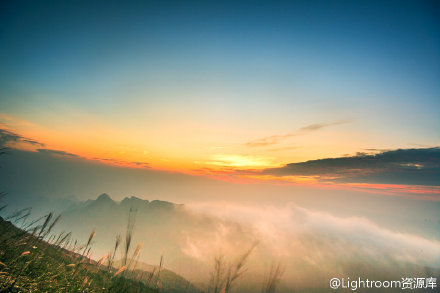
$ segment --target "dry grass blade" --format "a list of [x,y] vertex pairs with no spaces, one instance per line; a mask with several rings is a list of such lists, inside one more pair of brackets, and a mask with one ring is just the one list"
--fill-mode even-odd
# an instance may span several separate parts
[[153,279],[156,271],[156,267],[154,267],[152,271],[149,275],[147,281],[147,285],[150,286],[151,282]]
[[53,228],[60,219],[61,217],[61,215],[58,215],[55,219],[51,224],[45,233],[43,237],[43,238],[50,233]]
[[24,217],[26,217],[30,214],[31,208],[23,208],[23,209],[13,212],[13,213],[4,219],[15,223]]
[[273,293],[276,291],[276,287],[284,273],[284,268],[281,263],[280,261],[277,265],[272,265],[270,270],[269,275],[266,280],[263,284],[262,293]]
[[46,218],[42,226],[41,225],[40,233],[39,231],[38,237],[42,237],[41,236],[45,230],[45,229],[49,223],[53,215],[53,212],[50,212],[46,217]]
[[128,265],[129,269],[131,265],[132,265],[136,258],[139,254],[143,246],[143,244],[142,243],[138,243],[138,245],[137,245],[135,250],[132,256]]
[[136,247],[135,251],[133,255],[133,257],[138,255],[143,246],[143,243],[138,243],[138,245]]
[[23,220],[23,224],[22,224],[23,226],[27,218],[31,215],[32,209],[33,208],[27,208],[23,210],[24,211],[26,211],[26,213],[18,217],[14,220],[14,223],[19,223],[17,222],[21,220],[22,218]]
[[224,281],[223,274],[224,276],[224,265],[223,256],[221,255],[214,259],[214,270],[212,273],[210,283],[210,287],[211,287],[209,291],[215,293],[220,293],[220,291],[223,287]]
[[224,288],[225,293],[231,292],[230,291],[235,281],[247,271],[244,267],[249,256],[258,244],[258,242],[255,242],[238,260],[235,265],[236,266],[229,266]]
[[158,270],[158,272],[156,280],[156,288],[158,288],[160,277],[160,275],[163,263],[163,255],[161,255],[160,262]]
[[[72,238],[70,232],[54,233],[56,223],[59,223],[60,217],[51,213],[29,224],[27,222],[27,212],[20,211],[13,214],[16,224],[0,219],[0,292],[128,292],[157,292],[140,279],[136,280],[136,272],[130,272],[125,279],[122,275],[133,268],[121,264],[113,270],[109,272],[100,268],[110,257],[114,257],[122,246],[121,237],[117,237],[114,249],[102,257],[97,262],[90,260],[91,252],[95,238],[95,231],[91,232],[89,237],[83,242],[78,242]],[[143,245],[139,243],[134,250],[127,244],[131,264],[139,257]],[[133,225],[133,219],[129,225],[130,235]]]
[[93,230],[90,235],[86,246],[89,246],[91,243],[96,234],[95,230]]
[[115,258],[116,252],[121,242],[121,236],[119,233],[116,237],[115,244],[114,248],[113,253],[109,259],[108,264],[108,271],[110,272],[112,270],[114,258]]
[[124,253],[124,257],[123,262],[125,266],[127,264],[128,254],[128,253],[130,249],[132,240],[133,232],[135,221],[135,217],[137,210],[130,208],[129,213],[128,221],[127,225],[125,241]]
[[104,256],[99,259],[98,263],[97,264],[99,268],[100,264],[101,266],[104,261],[108,256],[108,254],[105,254]]
[[112,276],[115,277],[126,270],[127,266],[126,265],[122,266],[118,271],[114,272],[116,273]]
[[66,234],[60,239],[60,240],[55,243],[55,245],[60,246],[65,242],[63,241],[65,241],[71,237],[71,232],[70,232]]
[[89,247],[92,241],[96,234],[95,230],[93,230],[89,236],[89,238],[84,248],[84,250],[82,255],[83,257],[86,253],[87,252],[88,254],[88,250],[87,250]]
[[23,230],[27,230],[26,231],[31,228],[34,224],[38,222],[44,218],[45,218],[45,216],[41,216],[41,217],[26,225],[23,229]]

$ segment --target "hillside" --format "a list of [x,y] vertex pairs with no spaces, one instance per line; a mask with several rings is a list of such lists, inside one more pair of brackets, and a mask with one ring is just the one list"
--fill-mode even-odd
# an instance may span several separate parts
[[[190,282],[181,276],[170,270],[156,265],[151,265],[140,261],[136,261],[133,265],[133,271],[131,275],[127,273],[126,277],[136,276],[143,275],[147,276],[147,278],[141,278],[147,285],[149,280],[148,276],[157,274],[160,269],[160,277],[158,281],[158,286],[161,288],[162,292],[173,293],[198,293],[203,292],[195,286]],[[115,262],[115,267],[121,267],[121,261],[117,261],[119,262]]]
[[[62,219],[57,227],[57,231],[72,231],[74,237],[85,241],[92,230],[96,231],[94,253],[98,258],[110,251],[117,236],[123,235],[127,227],[127,221],[130,209],[134,210],[133,244],[142,243],[143,247],[139,261],[153,265],[158,265],[163,255],[164,267],[176,273],[193,282],[205,282],[209,280],[210,261],[215,255],[207,251],[193,252],[205,254],[198,258],[194,256],[191,250],[193,240],[202,243],[209,239],[218,239],[218,228],[226,224],[210,216],[195,213],[182,205],[156,200],[150,201],[132,197],[128,197],[119,202],[112,199],[106,194],[102,194],[94,200],[90,200],[62,213]],[[253,239],[247,240],[242,234],[242,227],[235,223],[228,223],[228,235],[224,235],[222,241],[229,243],[233,242],[246,247]]]
[[[223,255],[226,262],[234,261],[242,253],[256,240],[261,240],[249,259],[246,274],[240,279],[235,288],[236,292],[261,292],[261,284],[270,268],[270,260],[278,260],[278,253],[283,253],[286,271],[277,292],[286,292],[310,290],[327,290],[329,281],[337,270],[341,276],[363,276],[371,279],[388,280],[397,280],[405,276],[439,276],[439,270],[422,263],[414,263],[409,256],[420,252],[414,251],[412,242],[402,242],[408,247],[398,250],[384,245],[380,240],[383,236],[381,230],[372,224],[357,233],[364,238],[378,239],[366,246],[364,242],[353,243],[353,239],[344,227],[340,227],[340,221],[335,224],[336,233],[328,233],[327,228],[321,229],[321,217],[298,208],[293,207],[286,215],[285,221],[289,224],[284,231],[276,229],[257,217],[247,223],[196,211],[185,206],[157,200],[149,201],[129,196],[118,203],[105,193],[94,200],[90,200],[63,213],[58,228],[72,231],[76,237],[85,241],[93,228],[96,232],[96,243],[93,250],[98,257],[108,252],[111,248],[116,236],[125,230],[130,209],[135,210],[135,223],[133,231],[133,243],[143,243],[143,249],[138,261],[157,266],[163,255],[163,267],[172,271],[204,289],[209,284],[215,258]],[[313,280],[307,277],[313,275]]]
[[[48,221],[41,226],[37,226],[29,233],[0,218],[0,292],[129,292],[144,292],[148,293],[159,292],[138,281],[123,277],[124,272],[120,273],[105,270],[102,263],[97,263],[77,252],[66,249],[66,243],[61,241],[62,237],[54,244],[50,244],[44,239],[56,239],[49,236],[52,224],[56,224],[56,219],[52,223]],[[87,251],[86,245],[83,251]]]
[[[399,280],[404,276],[427,277],[436,277],[440,275],[440,270],[431,266],[413,262],[409,256],[423,252],[413,250],[412,242],[406,243],[405,249],[399,249],[383,247],[381,240],[382,234],[375,234],[368,230],[362,231],[363,238],[376,239],[380,242],[367,245],[363,242],[353,243],[353,238],[348,238],[345,230],[335,235],[330,235],[327,229],[319,230],[311,224],[315,216],[304,214],[304,210],[293,208],[288,214],[292,222],[288,228],[295,228],[299,230],[269,230],[269,234],[255,228],[268,226],[256,226],[261,222],[241,223],[214,215],[195,211],[182,205],[156,200],[150,201],[132,197],[126,198],[119,202],[112,199],[106,194],[102,194],[97,199],[78,203],[61,213],[61,219],[55,226],[52,233],[66,235],[66,231],[71,232],[69,250],[73,240],[77,239],[81,243],[86,243],[93,230],[93,257],[95,261],[115,251],[112,274],[122,266],[124,243],[126,243],[127,230],[131,230],[130,237],[132,243],[129,254],[129,270],[120,275],[135,282],[140,280],[148,287],[158,288],[163,292],[175,293],[209,291],[213,271],[214,259],[223,261],[223,271],[246,251],[255,239],[261,240],[246,262],[246,273],[242,276],[234,287],[233,292],[248,293],[259,292],[271,265],[269,260],[277,260],[276,251],[281,252],[286,256],[283,260],[285,272],[277,288],[278,293],[303,292],[327,292],[329,279],[338,271],[338,276],[359,276],[375,280]],[[114,249],[117,238],[121,242],[118,248]],[[138,247],[143,247],[138,254],[132,252]],[[314,235],[304,228],[314,229]],[[399,239],[406,240],[399,234],[395,234]],[[425,246],[425,250],[429,252],[430,246]],[[316,275],[313,279],[307,278],[311,275]]]

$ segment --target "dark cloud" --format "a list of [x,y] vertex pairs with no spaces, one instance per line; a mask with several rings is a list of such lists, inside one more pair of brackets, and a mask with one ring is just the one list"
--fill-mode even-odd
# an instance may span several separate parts
[[0,129],[0,147],[3,147],[12,142],[13,143],[21,143],[19,142],[30,144],[36,146],[43,146],[45,145],[41,143],[30,139],[10,131],[4,129]]
[[247,142],[245,145],[249,147],[258,147],[271,145],[276,144],[283,140],[293,137],[307,134],[311,132],[315,131],[332,126],[349,123],[353,120],[342,120],[329,123],[318,123],[309,125],[302,127],[295,132],[283,135],[273,135]]
[[366,150],[366,151],[375,153],[380,152],[392,151],[390,150],[392,149],[381,149],[373,148],[364,149]]
[[[36,151],[43,154],[62,156],[75,158],[79,158],[79,156],[74,154],[63,151],[49,149],[43,148],[46,144],[28,138],[19,134],[15,133],[5,129],[0,129],[0,148],[8,147],[15,148],[14,144],[18,143],[22,143],[36,147],[40,147]],[[13,144],[11,147],[11,143]]]
[[44,146],[44,144],[34,140],[27,139],[23,139],[23,143],[24,142],[34,145],[39,146]]
[[150,167],[149,163],[145,162],[141,162],[137,161],[134,162],[130,161],[126,161],[109,158],[93,158],[93,160],[110,163],[116,165],[125,166],[129,165],[133,165],[145,168],[150,168]]
[[402,149],[387,151],[375,154],[359,153],[355,156],[314,160],[298,163],[292,163],[280,168],[265,169],[262,173],[278,176],[296,175],[309,176],[319,176],[323,178],[329,178],[333,181],[360,183],[377,183],[400,184],[431,185],[440,185],[440,147],[416,149]]
[[133,162],[135,165],[145,167],[143,168],[148,168],[150,167],[149,163],[141,162]]
[[79,156],[75,154],[63,151],[58,150],[46,149],[37,149],[38,152],[51,155],[55,155],[71,157],[79,158]]

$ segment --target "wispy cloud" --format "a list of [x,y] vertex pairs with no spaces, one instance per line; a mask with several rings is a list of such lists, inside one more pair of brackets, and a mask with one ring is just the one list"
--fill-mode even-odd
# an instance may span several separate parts
[[297,136],[305,135],[309,133],[323,129],[329,127],[349,123],[353,121],[350,119],[344,119],[346,120],[341,120],[328,123],[321,123],[311,124],[300,128],[294,132],[282,135],[274,135],[265,137],[247,142],[245,145],[249,147],[260,147],[277,144],[278,143],[289,138]]
[[45,144],[32,139],[26,137],[20,134],[4,129],[0,129],[0,147],[7,147],[15,149],[23,149],[23,148],[38,152],[44,154],[60,156],[65,156],[70,157],[81,158],[78,155],[61,150],[56,150],[43,147],[47,146]]
[[45,149],[37,149],[38,152],[51,155],[65,156],[70,157],[79,158],[81,157],[75,154],[64,151],[59,150]]
[[[47,148],[45,144],[29,138],[15,132],[5,129],[0,129],[0,147],[7,147],[12,149],[16,149],[29,151],[36,152],[50,156],[66,157],[70,158],[81,159],[100,162],[106,164],[125,167],[146,168],[150,168],[149,162],[135,161],[129,161],[121,160],[113,158],[92,158],[62,150]],[[146,152],[144,150],[144,155]]]
[[0,129],[0,146],[3,147],[10,147],[12,143],[13,144],[20,144],[18,143],[26,144],[34,146],[44,146],[44,144],[34,140],[28,138],[16,133],[10,131],[5,129]]
[[134,161],[127,161],[111,158],[94,158],[90,159],[93,160],[98,161],[103,163],[112,165],[116,166],[125,167],[147,168],[150,168],[150,164],[148,162]]

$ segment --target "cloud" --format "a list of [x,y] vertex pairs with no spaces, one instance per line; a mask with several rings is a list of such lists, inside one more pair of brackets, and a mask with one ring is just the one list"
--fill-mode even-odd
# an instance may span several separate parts
[[250,141],[245,144],[246,146],[251,147],[259,147],[277,144],[281,141],[293,137],[298,136],[305,135],[311,132],[317,131],[321,129],[337,125],[345,124],[350,122],[353,120],[349,120],[341,120],[328,123],[318,123],[309,125],[302,127],[295,132],[287,134],[281,135],[274,135]]
[[23,150],[30,151],[53,156],[59,156],[82,159],[86,159],[119,166],[132,167],[146,168],[150,168],[149,163],[145,162],[135,161],[133,162],[107,158],[88,158],[72,153],[66,151],[44,148],[46,145],[37,141],[8,130],[0,128],[0,148],[7,147],[13,149]]
[[339,120],[341,121],[337,121],[329,123],[321,123],[313,124],[300,128],[300,132],[307,133],[313,131],[319,130],[324,128],[337,125],[344,124],[351,122],[353,120]]
[[79,156],[75,154],[59,150],[45,149],[37,149],[38,152],[51,155],[65,156],[70,157],[79,158]]
[[323,178],[332,178],[333,181],[340,182],[363,183],[407,184],[414,185],[439,185],[440,181],[440,147],[416,149],[400,149],[388,151],[384,151],[375,154],[359,153],[355,156],[334,158],[329,158],[289,164],[279,168],[264,169],[263,174],[277,176],[281,177],[286,176],[319,176]]
[[20,149],[20,145],[21,146],[25,145],[33,147],[31,149],[35,150],[40,153],[43,153],[51,155],[55,155],[73,157],[79,158],[79,156],[74,154],[59,150],[48,149],[46,148],[40,148],[45,146],[45,144],[39,142],[28,138],[19,134],[15,133],[5,129],[0,129],[0,147],[10,147],[16,149]]
[[148,162],[132,161],[127,161],[110,158],[93,158],[90,160],[95,160],[100,162],[117,166],[130,167],[149,168],[151,168],[149,163]]
[[[286,204],[285,207],[246,205],[224,202],[219,203],[211,202],[190,205],[195,209],[205,211],[221,219],[234,221],[253,228],[252,230],[257,233],[262,241],[272,239],[274,244],[279,242],[279,235],[288,233],[295,238],[310,235],[315,235],[325,240],[331,240],[332,236],[336,238],[360,247],[370,248],[378,254],[382,252],[393,255],[397,258],[401,258],[403,250],[410,250],[414,258],[419,257],[427,265],[439,265],[436,261],[440,259],[440,242],[427,239],[417,235],[395,231],[382,227],[364,217],[341,217],[329,213],[302,207],[292,203]],[[291,256],[294,252],[287,248],[284,253]],[[374,246],[382,248],[375,251]],[[424,248],[422,254],[419,248]],[[286,243],[292,242],[291,238]],[[370,239],[366,244],[365,239]],[[395,251],[395,247],[401,247]]]
[[36,151],[39,153],[51,155],[71,157],[80,158],[78,155],[64,151],[45,148],[45,144],[5,129],[0,129],[0,147],[9,147],[15,149],[21,149],[24,145],[26,150],[28,146],[32,151]]
[[[324,286],[330,277],[337,275],[348,276],[359,274],[363,277],[385,277],[381,274],[400,275],[411,274],[420,269],[422,275],[424,266],[438,267],[440,256],[440,241],[384,227],[364,217],[343,217],[317,210],[305,208],[292,203],[287,204],[283,207],[243,205],[225,202],[217,203],[194,203],[191,208],[212,214],[218,219],[217,231],[213,231],[210,238],[205,235],[190,235],[183,252],[193,255],[204,253],[201,257],[206,260],[220,249],[227,255],[237,249],[237,244],[226,241],[218,243],[215,239],[234,239],[240,237],[244,239],[259,239],[260,243],[252,257],[250,267],[254,274],[268,259],[283,259],[286,265],[285,281],[302,286],[310,286],[309,279],[322,284],[313,284]],[[228,225],[228,221],[242,224],[241,235],[234,237],[228,234],[236,232]]]
[[44,146],[44,144],[34,140],[25,137],[18,134],[5,129],[0,129],[0,147],[6,147],[11,145],[12,144],[16,144],[20,143],[29,144],[33,146]]

